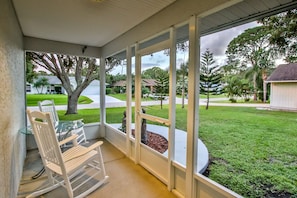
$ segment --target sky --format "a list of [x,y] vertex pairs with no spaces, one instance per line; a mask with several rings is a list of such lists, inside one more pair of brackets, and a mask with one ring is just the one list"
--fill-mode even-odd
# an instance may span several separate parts
[[[200,50],[201,54],[205,52],[207,48],[214,55],[214,59],[219,66],[225,64],[227,59],[225,55],[225,52],[230,41],[242,33],[248,28],[252,28],[259,25],[257,22],[252,22],[246,24],[229,29],[219,32],[205,36],[201,37],[200,43],[201,47]],[[142,58],[142,69],[148,69],[157,66],[165,69],[169,67],[169,56],[166,56],[162,50],[161,52],[155,53],[151,55],[148,55]],[[187,61],[188,57],[187,52],[177,52],[177,68],[179,68],[180,64]],[[118,73],[125,74],[125,66],[119,66],[112,71],[114,75]]]
[[201,54],[205,52],[208,48],[213,54],[217,64],[221,65],[226,63],[226,57],[225,52],[229,43],[236,37],[245,31],[246,29],[255,27],[259,25],[257,22],[252,22],[246,24],[229,29],[213,34],[202,37],[201,38]]

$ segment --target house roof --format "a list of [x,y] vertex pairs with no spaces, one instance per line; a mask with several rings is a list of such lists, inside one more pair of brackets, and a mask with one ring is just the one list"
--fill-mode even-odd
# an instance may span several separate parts
[[144,79],[142,80],[145,87],[146,86],[155,86],[156,84],[156,80],[154,79]]
[[279,65],[269,77],[266,82],[281,82],[296,81],[297,83],[297,63],[290,63],[288,64],[283,64]]
[[117,87],[125,87],[126,85],[126,81],[118,81],[114,83],[113,82],[112,86]]
[[[51,85],[60,85],[62,84],[60,80],[59,80],[57,76],[44,75],[40,75],[39,77],[38,75],[38,79],[43,78],[43,77],[48,79],[48,83]],[[89,86],[98,86],[100,85],[100,81],[98,80],[93,80],[90,84]],[[76,85],[75,77],[71,76],[69,78],[72,85]],[[33,81],[35,82],[38,80],[36,79]]]
[[[142,79],[142,82],[143,86],[155,86],[156,84],[156,80],[154,79]],[[124,87],[126,86],[126,81],[122,80],[124,81],[119,81],[115,82],[112,86],[117,87],[115,86]]]
[[47,78],[48,79],[48,83],[52,85],[61,85],[61,81],[55,76],[45,75],[41,75],[36,79],[34,79],[34,81],[35,83],[38,79],[43,78]]

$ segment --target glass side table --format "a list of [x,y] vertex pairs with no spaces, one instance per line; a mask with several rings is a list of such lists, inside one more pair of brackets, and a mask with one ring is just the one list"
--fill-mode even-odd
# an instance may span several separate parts
[[[82,120],[76,120],[74,121],[59,121],[58,125],[54,128],[56,129],[56,133],[61,135],[62,134],[66,132],[68,132],[72,130],[80,128],[84,126],[84,124]],[[29,126],[19,129],[19,132],[26,135],[33,135],[32,127],[30,126]]]
[[[68,137],[72,130],[78,129],[84,126],[82,119],[81,120],[69,121],[59,121],[59,122],[55,128],[56,130],[58,141],[60,141]],[[19,132],[26,135],[34,135],[33,131],[31,126],[29,126],[19,129]],[[32,179],[36,179],[40,177],[45,171],[45,170],[43,167],[38,173],[33,176],[32,175]],[[66,148],[61,148],[63,152],[63,150]],[[68,146],[66,145],[65,145],[66,147]]]

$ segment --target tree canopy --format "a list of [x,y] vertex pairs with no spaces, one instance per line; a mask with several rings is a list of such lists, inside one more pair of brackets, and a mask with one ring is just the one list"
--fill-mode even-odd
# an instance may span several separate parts
[[162,73],[164,73],[164,70],[159,67],[155,66],[155,67],[150,68],[143,71],[142,74],[142,78],[147,79],[157,79],[159,74]]
[[37,74],[34,70],[36,69],[36,66],[32,64],[32,63],[29,56],[26,56],[26,82],[29,83],[33,83],[34,81],[34,79],[36,79],[38,75]]
[[[92,58],[74,56],[57,54],[44,53],[32,52],[28,52],[27,55],[31,62],[34,66],[43,68],[45,69],[57,77],[61,82],[63,87],[67,93],[68,97],[68,101],[66,114],[77,114],[77,107],[78,99],[83,90],[94,80],[99,78],[99,63],[98,59]],[[106,70],[108,71],[114,67],[118,62],[116,59],[110,58],[106,60],[107,66]],[[71,84],[69,76],[74,76],[75,81],[76,85]]]
[[235,61],[239,62],[239,65],[242,66],[247,67],[247,73],[251,75],[253,80],[254,96],[254,100],[257,100],[258,96],[258,90],[257,77],[262,75],[262,80],[266,80],[268,71],[273,65],[272,61],[275,56],[276,49],[272,47],[269,43],[270,33],[265,27],[261,26],[256,27],[252,28],[246,30],[241,34],[232,40],[229,44],[226,52],[227,56],[234,59],[230,61]]
[[286,12],[281,13],[277,15],[266,17],[259,21],[263,24],[263,25],[270,33],[269,41],[271,45],[274,45],[278,47],[278,51],[280,54],[285,56],[285,60],[288,62],[297,62],[297,32],[296,34],[297,26],[297,9],[293,9]]

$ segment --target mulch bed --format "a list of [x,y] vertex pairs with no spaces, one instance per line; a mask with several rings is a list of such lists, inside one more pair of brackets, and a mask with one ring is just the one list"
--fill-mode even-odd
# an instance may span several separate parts
[[[147,135],[147,143],[146,145],[155,150],[163,154],[168,148],[168,140],[164,137],[163,136],[156,133],[150,131],[146,131]],[[132,130],[132,135],[134,138],[134,130]]]
[[166,138],[158,134],[148,131],[147,132],[147,146],[148,146],[161,153],[165,153],[163,152],[167,151],[168,147],[168,142]]

